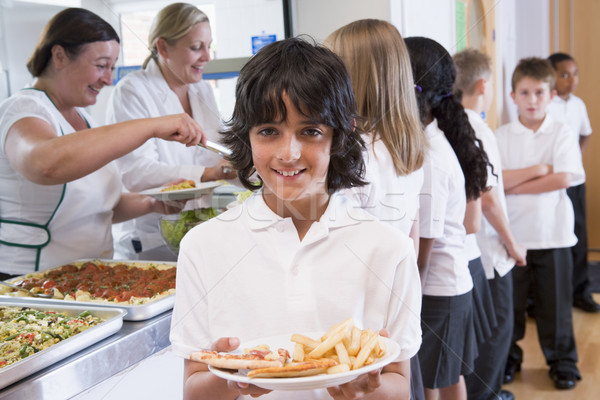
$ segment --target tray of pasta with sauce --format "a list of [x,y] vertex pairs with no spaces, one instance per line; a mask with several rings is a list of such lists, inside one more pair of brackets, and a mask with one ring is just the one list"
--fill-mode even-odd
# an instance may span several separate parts
[[63,303],[59,306],[48,304],[30,304],[22,302],[20,298],[0,299],[0,389],[20,380],[88,347],[108,337],[121,329],[126,311],[121,309],[104,307],[82,307]]
[[28,304],[42,304],[61,305],[68,304],[83,307],[100,307],[119,308],[128,311],[124,318],[128,321],[138,321],[148,319],[173,308],[175,299],[175,285],[176,263],[172,262],[116,260],[80,260],[41,272],[30,273],[6,281],[36,293],[52,294],[53,298],[30,297],[27,292],[0,286],[0,301],[5,298],[17,298],[22,302]]

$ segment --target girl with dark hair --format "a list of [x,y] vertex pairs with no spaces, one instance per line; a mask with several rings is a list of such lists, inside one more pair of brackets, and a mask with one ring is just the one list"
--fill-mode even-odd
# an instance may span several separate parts
[[119,40],[113,28],[94,13],[80,8],[69,8],[60,12],[48,22],[27,65],[35,80],[31,89],[21,90],[0,104],[0,259],[0,278],[41,270],[83,258],[111,258],[113,254],[111,224],[151,212],[169,213],[180,211],[181,204],[167,204],[148,197],[130,193],[122,194],[120,177],[112,161],[131,151],[152,137],[179,142],[191,147],[204,140],[201,128],[186,113],[154,119],[145,119],[98,128],[83,108],[95,104],[99,90],[112,83],[112,72],[119,53]]
[[[421,337],[419,317],[421,297],[414,249],[409,239],[362,210],[339,190],[364,184],[361,131],[355,124],[356,107],[350,80],[342,61],[331,50],[297,38],[272,43],[260,50],[241,70],[237,84],[235,108],[224,132],[225,142],[232,150],[231,162],[239,172],[240,181],[256,192],[242,204],[191,230],[182,241],[178,260],[177,291],[170,336],[174,352],[184,358],[185,397],[201,399],[243,399],[262,395],[267,399],[353,399],[366,394],[379,398],[409,398],[409,359],[419,348]],[[357,326],[388,330],[389,337],[400,344],[401,355],[383,369],[360,375],[353,380],[340,386],[303,391],[268,391],[253,385],[222,380],[212,375],[205,364],[189,360],[190,354],[201,349],[232,351],[245,341],[294,332],[324,331],[339,320],[341,316],[351,316]],[[256,186],[251,177],[255,169],[261,182]]]
[[474,233],[479,227],[481,216],[480,194],[486,189],[488,164],[486,155],[469,122],[464,109],[452,93],[456,72],[451,56],[440,44],[428,38],[412,37],[405,40],[410,55],[418,104],[430,147],[424,166],[425,175],[420,208],[420,244],[418,260],[424,293],[422,311],[423,345],[419,352],[419,356],[427,398],[434,398],[439,390],[440,399],[466,399],[466,390],[463,375],[471,372],[476,354],[477,339],[474,331],[473,299],[474,286],[464,242],[467,233]]

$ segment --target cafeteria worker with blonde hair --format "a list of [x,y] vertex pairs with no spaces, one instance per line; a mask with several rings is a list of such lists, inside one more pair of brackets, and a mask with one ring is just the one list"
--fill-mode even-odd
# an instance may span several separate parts
[[[149,44],[150,54],[143,64],[142,69],[129,74],[118,83],[109,100],[106,121],[110,123],[177,113],[185,113],[192,117],[203,129],[209,140],[218,141],[221,120],[212,89],[208,82],[202,80],[204,67],[210,59],[209,51],[212,41],[211,27],[207,16],[195,6],[185,3],[173,3],[160,10],[154,19],[149,34]],[[220,179],[232,179],[237,176],[219,156],[202,148],[188,149],[158,140],[151,140],[117,161],[125,187],[131,191],[140,191],[164,185],[180,179],[189,179],[197,181],[210,181]],[[174,260],[175,256],[163,243],[158,227],[160,215],[150,214],[123,224],[117,247],[128,259]],[[195,202],[197,208],[210,204]]]

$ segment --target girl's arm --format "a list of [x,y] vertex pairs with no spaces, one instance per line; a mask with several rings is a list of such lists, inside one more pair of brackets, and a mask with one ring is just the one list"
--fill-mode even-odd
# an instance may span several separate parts
[[433,245],[435,239],[431,238],[420,238],[419,243],[419,250],[418,254],[417,261],[421,283],[421,289],[423,289],[426,276],[429,265],[429,260]]
[[187,114],[179,114],[164,117],[134,120],[112,125],[83,130],[62,136],[59,136],[47,122],[39,118],[29,117],[19,120],[9,128],[5,143],[5,152],[10,163],[16,170],[32,182],[46,185],[63,184],[85,176],[99,169],[111,161],[128,153],[152,137],[181,142],[189,147],[205,141],[204,134],[199,125]]
[[419,216],[418,212],[417,212],[412,226],[410,231],[409,236],[413,241],[413,242],[415,249],[415,254],[418,255],[419,253],[419,244],[420,240],[419,235],[419,219],[418,221]]
[[567,188],[570,186],[571,178],[571,173],[561,172],[563,173],[552,173],[523,183],[510,189],[509,191],[504,190],[508,194],[539,194]]
[[469,200],[467,203],[465,215],[463,223],[467,234],[475,233],[480,230],[481,224],[481,217],[482,213],[481,202],[481,197],[475,200]]
[[486,219],[496,231],[511,257],[515,259],[517,265],[522,266],[526,265],[526,249],[518,243],[516,241],[513,235],[508,221],[499,200],[496,188],[492,187],[490,190],[482,194],[482,211]]
[[520,169],[506,170],[502,171],[504,183],[505,192],[507,192],[513,188],[523,183],[542,176],[552,173],[552,166],[545,164],[538,164],[532,166]]

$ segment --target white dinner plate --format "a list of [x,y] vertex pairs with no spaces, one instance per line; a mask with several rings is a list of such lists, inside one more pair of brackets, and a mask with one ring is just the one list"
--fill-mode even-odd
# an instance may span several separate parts
[[145,190],[139,193],[141,194],[150,196],[162,201],[171,200],[185,200],[197,198],[212,193],[215,187],[221,186],[224,182],[216,181],[211,181],[209,182],[196,182],[196,187],[194,188],[165,191],[161,191],[166,187],[162,187]]
[[[214,374],[220,378],[232,381],[252,384],[265,389],[272,390],[278,390],[297,391],[318,389],[341,385],[350,381],[361,375],[384,366],[396,360],[400,352],[400,346],[394,341],[388,338],[383,337],[386,348],[386,352],[385,356],[379,359],[374,363],[355,370],[336,374],[322,374],[305,377],[279,378],[250,378],[245,375],[246,370],[239,371],[223,369],[209,366],[209,370]],[[286,348],[292,355],[293,349],[293,344],[291,341],[291,334],[271,337],[240,344],[239,350],[265,344],[269,345],[272,350],[280,348]],[[319,338],[323,332],[305,335],[314,338]]]

